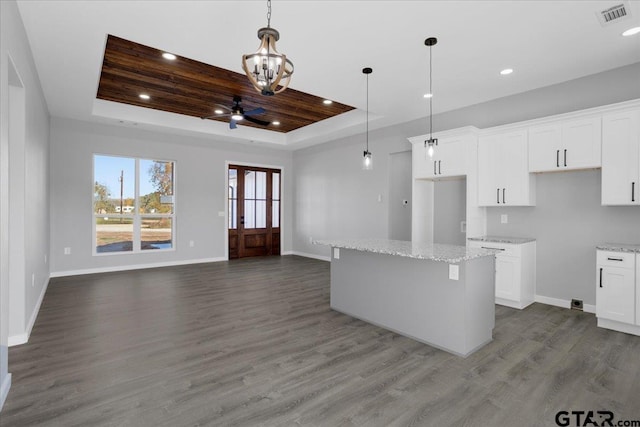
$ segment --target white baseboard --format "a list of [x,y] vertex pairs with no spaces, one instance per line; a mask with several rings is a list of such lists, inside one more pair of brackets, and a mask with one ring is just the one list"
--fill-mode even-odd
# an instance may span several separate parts
[[[538,295],[535,296],[535,301],[541,303],[549,305],[556,306],[569,309],[571,308],[571,301],[567,300],[554,298]],[[595,313],[595,305],[583,304],[583,311],[589,313]]]
[[11,385],[11,375],[9,372],[5,378],[3,382],[0,386],[0,411],[2,411],[3,406],[8,395]]
[[45,282],[37,302],[31,315],[25,331],[24,333],[13,335],[8,336],[8,346],[10,347],[19,345],[27,343],[34,325],[49,284],[50,279],[48,277]]
[[328,256],[324,256],[315,254],[306,253],[297,251],[292,251],[292,253],[291,254],[304,257],[316,259],[330,262],[331,260],[332,259]]
[[206,263],[228,261],[228,259],[224,257],[217,257],[215,258],[195,259],[189,260],[173,261],[157,263],[127,265],[108,267],[103,267],[88,269],[64,271],[52,272],[50,277],[62,277],[79,275],[123,271],[152,268],[173,266]]

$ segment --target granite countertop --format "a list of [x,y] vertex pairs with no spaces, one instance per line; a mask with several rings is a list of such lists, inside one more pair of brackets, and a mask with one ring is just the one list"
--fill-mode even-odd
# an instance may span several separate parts
[[443,244],[413,243],[415,242],[383,239],[341,239],[339,240],[319,240],[313,241],[313,244],[330,246],[340,248],[383,254],[444,262],[452,264],[487,256],[493,256],[499,252],[497,250],[473,248],[462,246]]
[[481,237],[477,237],[467,238],[471,241],[490,242],[498,243],[517,244],[523,244],[535,241],[537,240],[534,238],[507,237],[501,236],[483,236]]
[[611,251],[618,252],[625,252],[640,253],[640,244],[635,245],[629,244],[606,243],[596,246],[596,249],[601,250]]

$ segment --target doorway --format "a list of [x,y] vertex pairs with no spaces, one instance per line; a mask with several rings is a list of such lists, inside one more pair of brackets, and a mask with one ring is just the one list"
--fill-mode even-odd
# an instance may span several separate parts
[[229,165],[228,174],[228,243],[229,259],[259,256],[280,255],[281,201],[281,170],[247,166]]

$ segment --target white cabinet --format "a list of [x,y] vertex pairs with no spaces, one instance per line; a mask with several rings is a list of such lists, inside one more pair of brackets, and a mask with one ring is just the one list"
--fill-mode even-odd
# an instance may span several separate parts
[[620,112],[611,113],[603,115],[602,133],[602,205],[640,205],[640,109],[634,109]]
[[521,309],[533,303],[535,298],[536,241],[519,244],[469,240],[468,246],[474,248],[486,248],[501,251],[496,255],[495,268],[495,302],[498,304]]
[[632,252],[624,252],[597,250],[596,286],[596,314],[598,321],[598,326],[623,332],[640,335],[640,255]]
[[467,152],[466,148],[467,136],[462,136],[458,137],[453,137],[439,138],[438,144],[435,148],[433,157],[427,156],[427,150],[423,144],[414,144],[412,156],[413,156],[414,178],[423,179],[435,179],[462,176],[466,174]]
[[528,164],[527,129],[513,131],[492,133],[480,137],[478,149],[478,172],[479,206],[528,206],[535,205],[535,178],[529,175]]
[[528,143],[529,153],[529,172],[542,172],[594,168],[601,167],[601,115],[596,116],[529,127],[529,139]]
[[596,314],[597,318],[607,319],[630,324],[635,324],[635,255],[631,253],[625,253],[605,251],[598,251],[597,256]]

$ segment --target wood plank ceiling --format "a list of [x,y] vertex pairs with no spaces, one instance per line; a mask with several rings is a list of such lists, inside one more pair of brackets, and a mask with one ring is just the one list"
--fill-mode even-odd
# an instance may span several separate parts
[[[229,116],[215,117],[216,104],[232,108],[234,96],[241,96],[244,112],[261,107],[267,112],[253,117],[270,123],[266,127],[243,120],[238,122],[238,126],[250,126],[285,133],[349,111],[355,108],[334,101],[330,106],[323,103],[323,98],[289,88],[276,96],[263,96],[254,89],[245,75],[180,56],[173,60],[163,58],[163,51],[108,34],[97,96],[100,99],[197,117],[213,116],[213,120],[228,122]],[[138,96],[143,93],[149,95],[151,99],[145,100]],[[279,121],[280,125],[273,125],[273,121]],[[238,52],[239,62],[242,53]]]

